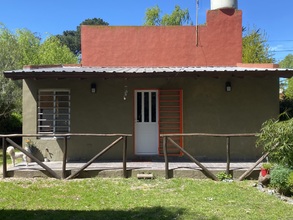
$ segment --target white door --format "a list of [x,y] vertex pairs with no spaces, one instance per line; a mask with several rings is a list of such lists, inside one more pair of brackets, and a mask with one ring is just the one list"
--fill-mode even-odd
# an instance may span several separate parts
[[158,123],[158,90],[135,90],[135,118],[134,116],[135,124],[135,151],[136,155],[157,155],[158,153],[159,138]]

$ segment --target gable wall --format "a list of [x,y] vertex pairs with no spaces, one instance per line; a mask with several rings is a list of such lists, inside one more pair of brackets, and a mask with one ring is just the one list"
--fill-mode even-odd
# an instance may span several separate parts
[[161,26],[157,27],[151,26],[133,27],[82,26],[81,33],[82,57],[82,66],[124,66],[138,67],[191,66],[236,66],[236,63],[242,63],[242,11],[231,9],[223,9],[221,10],[211,10],[207,12],[207,24],[198,27],[198,46],[196,45],[197,41],[197,32],[195,26]]

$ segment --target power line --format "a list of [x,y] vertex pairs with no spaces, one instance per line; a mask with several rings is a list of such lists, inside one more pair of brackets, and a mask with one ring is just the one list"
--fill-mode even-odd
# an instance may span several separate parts
[[293,52],[293,48],[292,50],[272,50],[271,52],[275,53],[278,52]]
[[266,40],[269,42],[293,42],[293,40]]
[[271,52],[292,52],[293,50],[293,49],[286,49],[282,50],[271,50]]

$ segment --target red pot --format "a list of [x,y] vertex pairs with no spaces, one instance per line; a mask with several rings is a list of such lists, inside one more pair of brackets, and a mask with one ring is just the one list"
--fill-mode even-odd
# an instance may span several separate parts
[[268,173],[269,175],[269,169],[267,169],[261,168],[261,174],[264,178]]

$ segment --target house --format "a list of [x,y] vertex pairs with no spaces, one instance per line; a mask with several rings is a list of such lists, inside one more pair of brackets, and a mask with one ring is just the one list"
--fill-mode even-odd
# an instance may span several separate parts
[[[258,64],[250,65],[242,64],[242,11],[234,7],[221,6],[208,11],[206,24],[201,26],[133,27],[83,26],[81,31],[82,47],[82,65],[26,66],[21,70],[5,71],[5,77],[17,80],[23,79],[23,134],[94,133],[108,134],[115,133],[126,133],[134,135],[128,141],[128,159],[159,158],[162,154],[162,144],[159,135],[169,133],[202,133],[225,134],[254,133],[259,132],[262,123],[268,119],[277,117],[279,113],[279,77],[292,77],[292,70],[277,69],[274,64]],[[226,159],[225,139],[206,137],[180,137],[175,140],[199,160],[222,161]],[[111,142],[112,138],[80,137],[71,136],[68,140],[68,160],[74,161],[90,159]],[[231,139],[231,159],[238,161],[247,161],[256,160],[263,152],[255,147],[255,138],[239,138]],[[43,155],[49,150],[52,160],[62,160],[63,141],[57,138],[46,138],[32,139]],[[116,148],[103,156],[104,160],[121,160],[122,149]],[[183,155],[176,150],[170,149],[169,154],[181,160]]]

